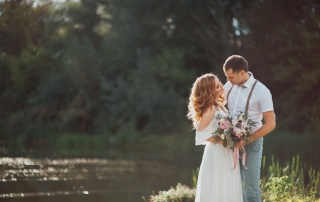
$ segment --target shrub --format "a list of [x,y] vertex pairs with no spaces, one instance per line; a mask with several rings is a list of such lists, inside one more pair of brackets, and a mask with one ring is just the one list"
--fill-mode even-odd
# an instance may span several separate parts
[[158,195],[151,195],[150,198],[150,202],[194,202],[195,198],[195,189],[190,188],[187,186],[179,183],[176,187],[176,188],[171,187],[168,191],[160,191]]
[[263,201],[266,202],[282,201],[289,202],[320,202],[320,199],[316,200],[314,195],[311,192],[309,195],[301,193],[292,192],[292,187],[293,185],[289,182],[288,177],[289,176],[285,176],[281,177],[270,177],[266,184],[265,184],[262,195]]

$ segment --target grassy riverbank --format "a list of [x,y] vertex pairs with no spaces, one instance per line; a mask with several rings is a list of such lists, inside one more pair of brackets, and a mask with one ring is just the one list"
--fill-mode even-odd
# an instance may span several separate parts
[[[276,201],[291,202],[320,202],[320,172],[315,170],[311,168],[309,171],[307,176],[304,175],[304,171],[302,167],[302,163],[299,161],[299,157],[295,157],[284,167],[279,166],[279,162],[273,160],[271,166],[262,165],[264,171],[266,171],[266,175],[261,178],[261,186],[262,198],[264,202],[272,202]],[[151,195],[149,199],[150,202],[188,202],[194,201],[195,195],[195,188],[197,176],[197,172],[193,171],[193,188],[189,188],[187,185],[179,184],[175,187],[171,187],[168,191],[161,191],[155,195]],[[145,201],[149,201],[148,200],[144,198]]]

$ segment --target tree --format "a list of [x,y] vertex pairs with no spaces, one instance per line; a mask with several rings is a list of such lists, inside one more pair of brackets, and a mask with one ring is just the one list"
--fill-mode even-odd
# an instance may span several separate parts
[[286,120],[285,126],[298,131],[313,129],[313,131],[318,131],[320,124],[319,107],[320,95],[319,91],[320,83],[318,79],[320,75],[320,71],[317,67],[319,62],[319,56],[320,49],[318,45],[320,42],[320,29],[318,25],[320,17],[319,13],[320,5],[318,1],[280,1],[266,0],[264,1],[256,1],[251,10],[248,10],[246,17],[246,22],[249,29],[249,33],[241,38],[243,44],[242,49],[243,53],[248,56],[249,62],[258,75],[271,89],[275,101],[276,113]]
[[0,2],[0,9],[1,13],[0,18],[0,41],[1,51],[2,51],[9,55],[19,55],[22,50],[30,43],[34,45],[38,45],[43,44],[46,38],[46,25],[45,21],[49,10],[48,8],[48,4],[42,4],[35,6],[33,1],[25,0],[5,0]]
[[39,81],[43,72],[47,69],[50,58],[45,50],[40,47],[42,45],[47,41],[47,32],[46,21],[50,11],[49,8],[50,5],[44,2],[36,5],[33,1],[15,0],[5,0],[0,2],[0,51],[1,55],[0,64],[0,74],[3,76],[0,95],[1,111],[1,120],[6,121],[11,120],[10,116],[14,117],[16,113],[20,113],[22,109],[26,106],[26,100],[34,95]]

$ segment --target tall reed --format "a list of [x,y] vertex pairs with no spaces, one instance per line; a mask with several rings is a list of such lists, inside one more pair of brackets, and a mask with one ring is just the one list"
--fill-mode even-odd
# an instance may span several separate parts
[[262,162],[262,170],[261,187],[262,191],[266,189],[267,184],[270,179],[284,177],[282,176],[287,176],[286,181],[289,186],[288,191],[293,194],[305,194],[314,196],[319,199],[320,195],[320,172],[311,167],[308,172],[305,172],[305,167],[300,161],[300,157],[298,156],[292,158],[291,162],[287,162],[285,167],[280,166],[279,161],[275,161],[272,155],[271,165],[266,166],[266,158],[264,155]]

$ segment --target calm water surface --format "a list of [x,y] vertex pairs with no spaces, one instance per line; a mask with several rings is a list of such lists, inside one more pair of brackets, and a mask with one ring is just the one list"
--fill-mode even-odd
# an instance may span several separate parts
[[153,191],[166,190],[180,182],[186,184],[190,184],[192,168],[178,163],[169,163],[146,160],[112,160],[105,158],[46,158],[22,157],[11,155],[6,155],[7,148],[1,147],[2,155],[0,158],[1,171],[0,194],[0,201],[13,201],[18,202],[23,201],[28,202],[57,201],[62,202],[85,201],[93,201],[97,202],[104,201],[129,202],[143,201],[142,196],[148,197]]

